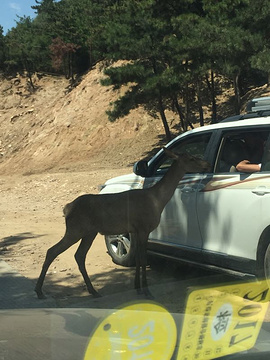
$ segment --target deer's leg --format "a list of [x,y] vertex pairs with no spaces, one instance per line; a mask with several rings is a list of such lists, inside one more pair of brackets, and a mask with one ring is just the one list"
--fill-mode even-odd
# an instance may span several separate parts
[[142,291],[147,297],[152,298],[154,298],[153,297],[148,287],[146,272],[147,260],[147,243],[149,235],[150,234],[148,234],[141,238],[140,247],[140,260],[142,271]]
[[130,233],[131,241],[134,242],[135,242],[135,262],[136,266],[135,275],[134,286],[137,291],[138,294],[141,294],[140,274],[140,265],[141,267],[140,258],[140,249],[138,239],[136,235],[132,233],[131,235]]
[[39,277],[35,287],[35,292],[36,292],[39,299],[45,298],[42,291],[42,286],[48,269],[51,264],[55,258],[66,250],[80,239],[80,236],[79,238],[66,232],[63,238],[56,244],[50,248],[48,249],[44,263]]
[[85,261],[87,253],[89,250],[97,234],[97,232],[93,232],[93,233],[83,237],[79,246],[75,254],[75,258],[78,265],[80,271],[83,277],[89,293],[97,297],[101,295],[94,289],[94,288],[87,273],[85,265]]
[[144,294],[148,297],[152,297],[152,296],[148,288],[146,272],[147,258],[147,243],[149,234],[147,233],[141,233],[137,234],[131,234],[131,241],[135,241],[136,248],[135,259],[136,263],[135,282],[134,284],[138,294]]
[[146,289],[148,285],[147,284],[146,270],[147,260],[147,249],[146,245],[147,243],[146,241],[142,241],[140,245],[141,245],[140,257],[140,261],[142,270],[142,288],[145,289]]

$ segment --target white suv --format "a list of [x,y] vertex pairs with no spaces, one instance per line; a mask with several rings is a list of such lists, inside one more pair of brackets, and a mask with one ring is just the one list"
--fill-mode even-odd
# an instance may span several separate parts
[[[252,100],[248,105],[246,114],[234,116],[216,124],[194,129],[179,136],[165,146],[177,153],[185,152],[206,160],[212,165],[212,171],[208,173],[198,173],[186,174],[179,184],[172,198],[164,209],[159,226],[149,235],[148,252],[152,255],[156,255],[168,258],[217,267],[254,275],[270,277],[270,138],[270,97]],[[160,180],[171,164],[171,160],[167,158],[162,149],[155,156],[148,161],[141,160],[134,165],[134,174],[125,175],[108,180],[100,193],[111,193],[134,189],[149,187]],[[106,236],[106,244],[110,255],[115,263],[126,266],[134,265],[134,245],[130,241],[128,234]],[[254,172],[240,172],[236,170],[237,164],[242,160],[246,160],[260,165],[260,171]]]

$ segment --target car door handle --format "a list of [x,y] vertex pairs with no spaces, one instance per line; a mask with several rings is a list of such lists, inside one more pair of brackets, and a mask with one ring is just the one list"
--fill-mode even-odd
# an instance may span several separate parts
[[266,194],[270,194],[270,189],[265,186],[259,186],[253,190],[252,189],[252,193],[257,194],[255,195],[259,195],[261,196]]

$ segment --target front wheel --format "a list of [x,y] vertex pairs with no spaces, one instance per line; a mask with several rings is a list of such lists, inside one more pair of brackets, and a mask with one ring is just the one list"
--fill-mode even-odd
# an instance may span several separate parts
[[105,236],[105,240],[107,248],[109,254],[112,258],[113,262],[119,265],[129,267],[134,265],[135,263],[135,244],[133,244],[130,238],[129,234],[123,234],[119,235],[111,235]]
[[257,276],[259,279],[266,280],[269,288],[270,288],[270,243],[266,244],[265,244],[259,249],[258,256],[258,261]]
[[270,289],[270,244],[269,244],[266,249],[264,256],[264,264],[263,262],[264,268],[264,276],[268,284],[268,285]]

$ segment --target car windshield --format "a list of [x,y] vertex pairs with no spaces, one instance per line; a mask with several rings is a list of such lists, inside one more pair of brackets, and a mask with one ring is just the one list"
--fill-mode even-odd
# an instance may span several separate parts
[[[1,177],[1,200],[2,231],[0,269],[1,273],[0,282],[0,355],[4,360],[49,359],[137,359],[144,358],[176,360],[188,358],[209,359],[221,358],[238,359],[269,353],[269,336],[268,285],[264,282],[258,283],[248,276],[239,280],[233,273],[221,274],[213,270],[200,268],[150,256],[147,274],[152,298],[137,294],[133,287],[135,269],[116,265],[108,256],[103,237],[98,235],[87,257],[86,265],[94,286],[103,297],[90,296],[82,281],[74,256],[77,248],[72,247],[55,260],[49,270],[44,286],[45,299],[37,299],[34,288],[48,248],[56,243],[63,234],[65,226],[61,212],[62,205],[67,198],[79,196],[82,188],[87,188],[90,182],[93,187],[105,181],[109,172],[99,169],[98,176],[96,171],[70,173],[68,178],[61,172],[36,174],[13,177]],[[128,240],[120,237],[112,243],[117,254],[129,247]],[[110,171],[110,176],[124,174],[128,169]],[[199,144],[197,148],[204,150],[207,146]],[[191,148],[195,149],[193,142]]]
[[0,0],[0,360],[270,360],[270,0]]

